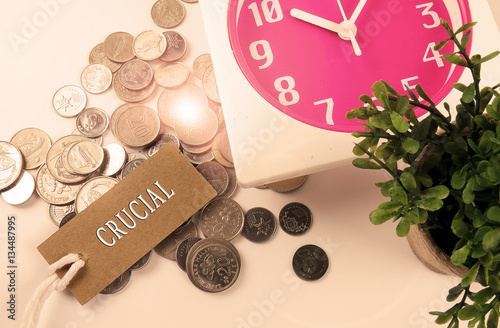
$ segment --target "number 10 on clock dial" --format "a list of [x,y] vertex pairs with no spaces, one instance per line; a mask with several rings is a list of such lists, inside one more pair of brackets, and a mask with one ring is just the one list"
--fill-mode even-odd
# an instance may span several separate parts
[[274,107],[292,118],[314,127],[341,132],[351,132],[360,128],[359,124],[345,118],[346,112],[360,106],[359,95],[370,94],[372,84],[378,80],[385,80],[403,94],[405,85],[413,89],[419,83],[436,104],[442,101],[452,89],[451,85],[460,79],[463,69],[441,60],[440,56],[454,51],[452,43],[437,52],[433,49],[436,44],[449,37],[440,23],[441,17],[449,22],[454,29],[471,21],[469,6],[467,0],[384,0],[230,0],[228,10],[228,30],[232,49],[239,67],[253,88]]

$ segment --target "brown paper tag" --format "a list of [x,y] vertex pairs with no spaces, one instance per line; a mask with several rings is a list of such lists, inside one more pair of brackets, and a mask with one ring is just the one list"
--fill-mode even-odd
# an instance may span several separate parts
[[169,143],[109,191],[70,221],[41,244],[38,249],[50,265],[69,253],[79,253],[83,255],[86,264],[73,279],[68,288],[82,305],[90,300],[159,243],[216,195],[215,191],[173,144]]

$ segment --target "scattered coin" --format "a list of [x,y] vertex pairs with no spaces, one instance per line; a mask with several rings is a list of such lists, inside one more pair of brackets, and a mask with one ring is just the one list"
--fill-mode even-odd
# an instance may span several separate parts
[[202,240],[202,238],[196,237],[190,237],[192,238],[187,238],[182,241],[178,246],[176,250],[176,261],[180,268],[184,271],[186,271],[186,264],[187,256],[190,250],[198,241]]
[[215,137],[212,142],[211,148],[214,155],[215,160],[225,167],[228,168],[234,168],[234,164],[225,159],[220,149],[220,138],[221,134],[220,133],[215,136]]
[[176,113],[176,117],[174,125],[176,133],[181,141],[192,146],[210,145],[210,143],[216,135],[218,127],[218,121],[214,112],[207,106],[192,106]]
[[188,66],[181,62],[172,62],[170,63],[165,63],[162,65],[155,71],[154,76],[156,83],[161,86],[167,88],[174,88],[180,86],[188,80],[190,74],[190,70]]
[[172,28],[178,25],[183,21],[185,14],[185,9],[181,2],[177,0],[159,0],[154,4],[152,8],[151,13],[152,18],[156,25],[163,28]]
[[145,267],[149,262],[152,256],[152,250],[151,250],[134,264],[130,269],[131,270],[139,270]]
[[59,224],[59,228],[61,228],[63,226],[77,215],[76,212],[71,212],[67,214],[66,214],[62,219]]
[[67,214],[75,211],[74,203],[69,203],[71,204],[63,205],[57,205],[49,204],[49,215],[52,221],[55,225],[59,227],[61,221]]
[[115,62],[122,63],[126,62],[134,58],[135,56],[132,45],[135,38],[130,34],[126,32],[116,32],[109,35],[105,40],[103,44],[103,50],[106,57]]
[[319,246],[309,244],[301,247],[296,251],[293,257],[292,263],[293,269],[297,276],[302,279],[309,281],[317,280],[324,276],[328,268],[329,264],[328,256],[327,255],[322,248],[318,247]]
[[184,37],[179,33],[175,31],[164,31],[163,34],[167,41],[167,48],[163,54],[159,59],[168,62],[176,61],[182,58],[186,52],[187,47],[187,43]]
[[106,112],[99,108],[94,107],[84,109],[77,117],[76,120],[76,128],[80,134],[90,138],[96,138],[100,136],[105,132],[108,127],[109,123],[109,118]]
[[160,95],[158,99],[157,106],[158,113],[160,118],[163,123],[172,128],[174,128],[177,115],[178,112],[183,112],[197,106],[206,106],[208,102],[206,97],[201,88],[193,84],[187,83],[175,89],[165,89]]
[[89,57],[89,64],[102,64],[106,66],[110,69],[112,73],[116,72],[121,66],[123,64],[115,62],[111,60],[105,55],[103,47],[103,43],[101,43],[97,45],[91,50]]
[[21,152],[17,147],[10,143],[4,141],[0,141],[0,191],[8,188],[16,182],[21,175],[23,171],[24,161],[23,156]]
[[181,146],[184,152],[185,151],[186,151],[192,154],[199,155],[203,154],[210,151],[212,146],[211,142],[197,146],[189,145],[182,141],[180,141]]
[[160,135],[158,139],[152,146],[147,149],[147,157],[151,157],[152,156],[165,145],[169,142],[173,142],[176,146],[178,148],[180,147],[180,143],[178,137],[175,135],[171,133],[164,133]]
[[5,202],[12,205],[19,205],[28,201],[32,195],[35,189],[35,181],[32,175],[28,171],[23,171],[21,177],[8,189],[0,193]]
[[103,289],[100,293],[103,294],[114,294],[122,290],[128,283],[130,279],[131,275],[131,270],[127,270],[121,275],[117,278],[109,285]]
[[219,196],[227,190],[229,177],[227,172],[223,166],[216,162],[205,162],[200,164],[196,168],[200,173],[210,184],[214,188],[217,193],[217,196]]
[[198,233],[197,229],[194,223],[192,221],[182,227],[178,228],[157,245],[154,249],[159,255],[167,259],[172,260],[176,260],[176,252],[177,248],[182,241],[187,238],[197,237]]
[[273,183],[267,184],[268,187],[272,190],[278,192],[284,193],[293,191],[297,189],[303,185],[307,179],[309,175],[304,175],[306,176],[302,176],[285,180]]
[[213,293],[217,292],[221,292],[231,287],[237,280],[241,267],[241,261],[239,253],[233,245],[227,241],[215,238],[207,238],[200,241],[193,246],[188,254],[186,262],[186,269],[189,279],[195,286],[204,291]]
[[143,147],[149,145],[158,137],[160,130],[160,120],[156,112],[147,106],[140,105],[128,108],[117,118],[116,126],[117,138],[124,144],[131,147]]
[[112,73],[110,69],[106,66],[102,64],[91,64],[83,70],[81,77],[81,82],[83,87],[86,91],[90,93],[95,94],[101,93],[105,91],[110,87],[112,80]]
[[98,171],[101,175],[108,176],[114,176],[120,172],[124,166],[127,160],[127,155],[126,151],[123,146],[117,143],[111,143],[103,147],[104,157],[103,162]]
[[57,180],[52,176],[47,168],[46,163],[39,168],[36,179],[36,190],[39,196],[49,204],[58,205],[65,205],[74,202],[77,194],[82,184],[66,184],[61,182]]
[[225,128],[225,122],[222,108],[221,104],[213,101],[209,99],[208,102],[209,106],[214,112],[217,115],[219,124],[219,131],[222,131],[223,128]]
[[150,65],[146,62],[140,59],[134,59],[123,64],[123,65],[117,74],[121,84],[126,88],[130,90],[140,90],[146,88],[151,82],[153,78],[153,70]]
[[147,30],[137,35],[133,43],[133,50],[135,55],[139,58],[146,61],[151,61],[157,59],[162,56],[165,51],[167,47],[167,41],[164,35],[160,32],[152,30]]
[[120,179],[122,180],[129,174],[133,171],[139,166],[146,160],[146,158],[142,159],[143,158],[135,158],[137,159],[133,159],[126,163],[120,175]]
[[156,83],[153,79],[149,85],[144,88],[140,90],[133,90],[125,88],[121,83],[117,77],[119,73],[117,73],[113,79],[113,88],[116,94],[120,99],[129,103],[141,102],[141,101],[145,100],[151,96],[154,92],[156,88]]
[[203,75],[202,80],[203,89],[208,98],[213,101],[217,103],[221,102],[217,84],[214,70],[213,65],[210,65],[205,71]]
[[272,212],[265,208],[259,207],[255,207],[248,210],[245,214],[245,223],[242,231],[242,235],[251,241],[256,242],[264,242],[270,239],[274,234],[276,230],[277,225],[275,217]]
[[185,149],[182,150],[183,154],[189,159],[192,164],[198,165],[203,163],[212,161],[214,158],[213,154],[211,150],[209,150],[203,153],[198,153],[200,154],[190,152]]
[[57,114],[61,116],[66,118],[73,117],[77,115],[86,107],[87,97],[83,89],[77,86],[71,85],[67,85],[57,90],[53,97],[52,101],[52,105]]
[[199,1],[197,0],[182,0],[183,2],[188,3],[196,3]]
[[196,77],[201,80],[207,68],[212,65],[212,62],[211,55],[207,53],[208,54],[203,54],[197,57],[194,62],[193,65],[193,71]]
[[86,140],[84,141],[76,142],[69,147],[68,158],[70,158],[69,165],[76,174],[80,174],[84,175],[93,173],[102,165],[104,157],[104,152],[102,148],[97,144],[90,140]]
[[229,139],[227,132],[227,129],[224,127],[220,134],[219,142],[218,144],[220,151],[221,154],[224,159],[232,164],[234,163],[230,146]]
[[224,197],[229,198],[233,196],[236,191],[238,187],[238,184],[236,174],[234,169],[232,168],[227,168],[228,167],[225,168],[229,178],[228,183],[228,187],[227,187],[225,192],[224,192],[218,197]]
[[202,210],[198,224],[204,236],[208,238],[214,237],[229,240],[233,239],[240,233],[243,228],[244,222],[244,214],[240,205],[232,199],[228,198],[216,198],[208,203]]
[[291,235],[300,235],[306,232],[311,227],[312,221],[312,215],[308,207],[303,204],[297,202],[293,202],[288,204],[283,207],[279,214],[279,221],[280,225],[285,232]]
[[69,135],[61,138],[54,142],[47,154],[46,160],[46,164],[47,168],[52,176],[57,180],[63,183],[67,184],[71,184],[78,183],[86,179],[89,175],[81,175],[72,173],[68,170],[69,164],[64,165],[63,162],[68,160],[67,156],[62,156],[63,152],[70,149],[65,147],[76,142],[89,140],[83,136],[73,135]]
[[81,187],[76,197],[75,204],[75,212],[80,213],[112,188],[118,183],[118,180],[108,177],[95,177],[84,183]]
[[115,137],[115,139],[117,134],[116,130],[117,124],[118,119],[123,112],[129,108],[136,106],[136,104],[130,103],[126,103],[119,106],[119,107],[114,110],[111,116],[109,126],[112,133]]
[[48,134],[41,130],[36,128],[27,128],[19,131],[12,137],[10,142],[20,150],[25,161],[24,167],[26,170],[37,168],[45,162],[47,152],[52,143]]
[[[88,139],[94,142],[99,145],[102,145],[103,138],[102,134],[101,136],[95,137],[94,138],[88,137]],[[78,129],[74,128],[76,129],[70,134],[75,135],[83,136],[78,130]]]

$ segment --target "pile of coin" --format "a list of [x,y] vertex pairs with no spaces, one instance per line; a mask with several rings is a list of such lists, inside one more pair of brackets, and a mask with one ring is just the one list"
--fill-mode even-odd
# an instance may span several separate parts
[[[75,119],[75,131],[53,142],[45,132],[35,128],[21,130],[8,142],[0,141],[0,193],[6,201],[15,205],[27,201],[35,189],[40,197],[49,204],[49,215],[55,225],[61,227],[114,186],[168,142],[173,142],[217,191],[217,197],[209,203],[156,247],[155,251],[163,257],[176,261],[197,288],[210,292],[218,292],[233,286],[241,267],[240,256],[230,241],[241,233],[252,242],[265,242],[273,236],[277,226],[274,214],[263,208],[253,208],[245,213],[239,204],[231,198],[238,187],[232,156],[210,54],[200,54],[193,63],[192,71],[203,87],[187,82],[192,68],[180,61],[186,52],[188,41],[179,33],[172,30],[162,32],[147,30],[134,37],[125,31],[112,33],[90,51],[89,64],[81,73],[81,86],[67,85],[56,91],[52,99],[53,110],[62,117]],[[177,0],[158,0],[151,12],[154,23],[163,28],[172,28],[183,20],[185,12],[183,5]],[[310,212],[296,208],[280,213],[279,221],[282,228],[290,234],[304,233],[310,226]],[[110,89],[125,103],[115,109],[110,116],[103,109],[87,106],[87,93],[95,95]],[[122,290],[131,277],[131,271],[143,268],[151,258],[152,250],[101,292],[110,294]],[[263,186],[278,192],[289,192],[302,186],[307,176]],[[157,88],[162,88],[155,109],[141,104],[152,96]],[[109,129],[118,142],[102,145],[103,137]],[[35,180],[27,170],[38,169]],[[198,229],[204,234],[204,239],[198,237]],[[182,0],[191,4],[197,0]]]

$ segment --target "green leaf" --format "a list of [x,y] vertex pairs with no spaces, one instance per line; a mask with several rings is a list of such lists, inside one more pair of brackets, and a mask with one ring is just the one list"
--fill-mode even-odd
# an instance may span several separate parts
[[409,232],[410,226],[410,222],[406,218],[402,218],[398,225],[396,229],[396,232],[397,236],[401,237],[405,237]]
[[496,51],[492,53],[490,53],[490,54],[486,56],[481,59],[480,63],[483,63],[492,59],[496,57],[500,54],[500,51]]
[[477,24],[477,22],[473,22],[465,24],[456,30],[454,34],[456,35],[466,30],[471,28]]
[[473,101],[474,100],[475,92],[475,85],[472,83],[467,87],[463,93],[462,98],[461,98],[464,103],[469,103]]
[[370,213],[369,218],[372,224],[377,225],[383,224],[384,223],[391,219],[395,216],[395,212],[393,211],[378,209],[376,209]]
[[399,93],[390,85],[386,82],[387,81],[382,80],[381,81],[386,87],[389,93],[397,97],[400,97]]
[[385,118],[377,117],[371,117],[368,119],[368,123],[372,126],[376,128],[383,129],[388,129],[392,126],[391,125],[389,121],[384,119]]
[[500,223],[500,206],[493,206],[488,209],[486,213],[486,217],[491,221],[496,223]]
[[459,237],[462,238],[467,234],[468,234],[471,228],[471,226],[465,222],[463,220],[463,212],[461,217],[457,214],[452,221],[451,228],[454,234]]
[[417,186],[415,177],[410,173],[406,171],[402,173],[400,177],[400,180],[402,184],[407,190],[412,191],[416,190]]
[[361,156],[366,154],[365,150],[367,150],[370,148],[371,144],[372,138],[365,138],[365,139],[358,143],[356,143],[353,149],[353,153],[357,156]]
[[451,85],[453,86],[452,87],[458,90],[463,93],[466,90],[467,86],[465,84],[461,83],[455,83]]
[[450,321],[453,317],[453,315],[445,313],[443,313],[438,316],[435,321],[436,324],[444,324]]
[[480,315],[481,313],[480,309],[477,306],[473,305],[466,305],[458,312],[458,316],[460,320],[469,320],[474,318]]
[[475,197],[474,190],[476,182],[475,183],[476,180],[474,176],[473,176],[468,179],[468,180],[465,188],[462,195],[462,198],[465,204],[470,204],[474,201]]
[[431,99],[430,98],[425,92],[421,86],[420,84],[417,84],[415,88],[416,91],[419,96],[426,101],[433,107],[435,106]]
[[467,177],[469,166],[467,165],[460,170],[455,171],[451,179],[451,185],[453,189],[458,190],[462,188],[465,184],[467,180]]
[[423,199],[415,201],[415,205],[420,208],[424,209],[428,211],[435,211],[439,209],[443,206],[443,202],[441,199],[433,198],[425,198],[427,199]]
[[485,288],[476,293],[476,294],[474,297],[474,302],[478,304],[484,304],[492,298],[495,294],[495,292],[490,288]]
[[468,43],[470,38],[471,32],[470,30],[466,32],[463,36],[460,42],[462,47],[465,48],[467,48]]
[[439,185],[428,189],[422,192],[421,197],[424,198],[432,198],[445,199],[449,194],[449,188],[443,185]]
[[411,154],[414,154],[419,150],[420,144],[417,140],[410,138],[405,138],[402,143],[402,146],[405,151]]
[[497,120],[500,120],[500,97],[496,97],[493,101],[491,105],[487,107],[487,111],[490,116]]
[[406,96],[400,96],[402,97],[398,98],[396,105],[396,112],[402,115],[404,115],[408,109],[409,107],[409,98]]
[[415,176],[418,180],[423,186],[428,188],[432,186],[433,185],[433,181],[430,175],[426,173],[421,172],[417,172],[416,176]]
[[368,158],[357,158],[352,161],[353,166],[363,169],[382,169],[382,167],[378,164],[373,162]]
[[487,322],[487,328],[496,328],[498,327],[499,319],[499,315],[496,309],[492,309],[489,314]]
[[467,153],[461,145],[456,142],[452,141],[448,142],[444,145],[444,147],[445,151],[450,154],[452,155],[456,155],[461,156],[467,155]]
[[452,40],[448,39],[443,41],[442,41],[437,44],[434,48],[435,51],[439,51],[440,50],[450,41]]
[[461,55],[455,54],[449,54],[441,56],[443,59],[453,64],[464,67],[467,67],[467,62]]
[[467,272],[463,277],[461,283],[462,286],[465,287],[469,286],[473,283],[476,278],[479,271],[480,265],[479,261],[478,263],[477,261]]
[[384,108],[389,109],[390,107],[388,97],[388,91],[386,86],[385,83],[381,82],[382,81],[378,81],[373,84],[372,88],[372,92],[374,96],[378,99]]
[[454,301],[463,293],[464,289],[460,284],[450,289],[447,298],[446,296],[446,300],[449,302],[453,302]]
[[399,185],[395,185],[395,186],[389,189],[388,192],[392,200],[399,202],[405,205],[408,204],[408,196],[404,189]]
[[389,202],[384,202],[379,205],[378,208],[378,209],[382,210],[395,212],[399,210],[400,210],[403,205],[403,204],[400,203],[396,201],[387,201]]
[[396,112],[391,112],[390,115],[391,120],[393,125],[396,129],[398,132],[403,133],[407,132],[410,126],[410,123],[406,120],[405,120],[403,116],[402,116]]
[[496,229],[490,231],[485,234],[483,240],[483,246],[486,251],[492,251],[497,248],[500,242],[500,228],[496,228]]
[[466,245],[462,247],[453,251],[451,258],[452,263],[457,266],[464,264],[470,252],[470,246]]
[[368,104],[373,108],[377,108],[377,107],[372,98],[373,97],[371,97],[367,95],[361,95],[359,98],[359,100],[366,104]]

